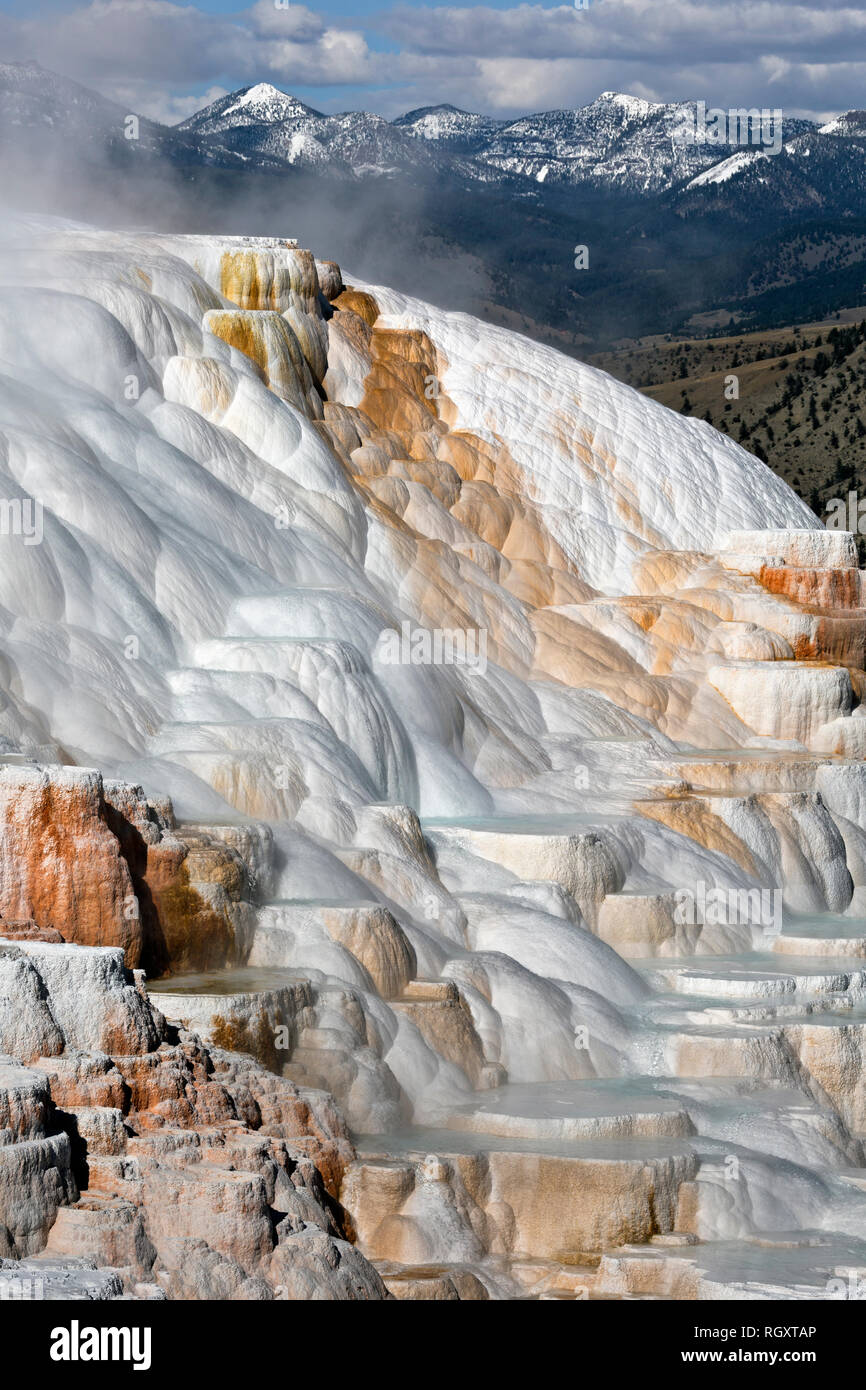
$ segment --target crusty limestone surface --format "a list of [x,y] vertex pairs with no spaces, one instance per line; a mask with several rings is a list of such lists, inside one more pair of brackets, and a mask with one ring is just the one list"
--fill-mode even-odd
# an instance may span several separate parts
[[[209,1051],[192,1035],[169,1026],[124,966],[122,949],[0,940],[0,1001],[14,993],[15,1007],[0,1013],[0,1046],[9,1056],[0,1062],[0,1256],[21,1261],[20,1278],[39,1275],[49,1286],[48,1298],[67,1286],[72,1297],[165,1296],[177,1298],[384,1298],[387,1290],[372,1268],[347,1240],[335,1196],[344,1168],[354,1153],[341,1118],[326,1095],[300,1090],[243,1055]],[[110,1273],[91,1276],[83,1272],[93,1267]],[[11,1278],[4,1263],[0,1280]]]

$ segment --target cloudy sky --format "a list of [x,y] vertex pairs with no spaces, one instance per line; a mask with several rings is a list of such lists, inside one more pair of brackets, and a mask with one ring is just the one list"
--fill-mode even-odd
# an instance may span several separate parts
[[701,99],[718,106],[774,106],[790,113],[821,117],[866,104],[866,0],[858,6],[839,0],[590,0],[585,10],[570,4],[489,3],[441,5],[420,0],[328,0],[313,6],[281,0],[259,0],[244,9],[227,0],[0,0],[0,59],[33,59],[152,117],[174,123],[228,90],[267,80],[325,111],[365,108],[390,116],[419,105],[445,102],[502,116],[587,103],[604,90],[624,91],[655,100]]

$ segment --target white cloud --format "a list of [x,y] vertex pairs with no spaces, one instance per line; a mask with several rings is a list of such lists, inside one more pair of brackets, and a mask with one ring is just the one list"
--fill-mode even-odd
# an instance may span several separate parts
[[231,89],[217,85],[210,87],[200,93],[180,95],[146,84],[128,83],[114,86],[102,84],[103,94],[131,111],[167,125],[174,125],[186,119],[204,106],[208,105],[225,95]]
[[[861,105],[866,62],[866,9],[827,0],[596,0],[587,11],[521,2],[501,11],[484,5],[397,5],[374,16],[325,17],[294,1],[284,8],[263,0],[232,15],[213,14],[169,0],[93,0],[45,20],[37,9],[25,18],[0,15],[0,46],[6,59],[35,57],[43,64],[165,120],[180,119],[224,90],[263,80],[291,89],[341,88],[340,98],[317,103],[330,109],[362,106],[391,115],[410,106],[442,101],[508,115],[534,109],[580,105],[609,87],[661,100],[703,97],[718,105],[773,104],[792,112],[827,112]],[[387,37],[398,51],[384,53],[368,43],[367,33]]]
[[151,82],[180,96],[196,84],[216,84],[229,75],[238,85],[265,79],[317,84],[364,80],[369,53],[361,33],[327,26],[317,14],[296,3],[283,10],[264,0],[234,16],[211,15],[191,5],[176,5],[167,0],[92,0],[89,4],[54,17],[48,26],[35,13],[23,19],[0,15],[0,38],[5,59],[36,57],[42,64],[82,81],[117,88],[124,82]]

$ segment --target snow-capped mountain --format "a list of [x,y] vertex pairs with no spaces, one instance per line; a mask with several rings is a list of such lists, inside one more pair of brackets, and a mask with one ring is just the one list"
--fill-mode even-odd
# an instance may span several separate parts
[[543,182],[574,184],[588,182],[643,192],[653,192],[676,183],[720,160],[719,148],[678,139],[687,106],[656,104],[608,91],[587,106],[576,110],[559,110],[529,115],[507,125],[490,138],[477,156],[493,169]]
[[214,142],[248,157],[272,156],[295,166],[321,168],[325,165],[338,174],[359,176],[394,173],[409,167],[429,167],[435,157],[419,143],[379,115],[362,112],[348,112],[329,117],[265,82],[225,95],[176,127],[185,137]]
[[390,122],[377,115],[364,112],[345,112],[329,119],[325,138],[334,157],[350,167],[358,175],[397,172],[405,168],[432,168],[441,162],[441,157],[421,143],[407,136]]
[[680,211],[689,211],[698,205],[694,199],[711,197],[741,221],[769,217],[777,220],[791,216],[838,215],[847,217],[860,214],[866,197],[866,115],[853,111],[826,126],[796,131],[774,155],[758,149],[740,149],[696,175],[684,188],[677,190],[676,199]]
[[321,113],[266,82],[228,94],[198,112],[175,128],[187,139],[196,140],[208,146],[231,150],[248,161],[272,157],[281,162],[319,167],[332,162],[332,154],[317,138],[317,132],[327,120]]
[[471,153],[477,151],[482,144],[508,123],[504,120],[464,111],[448,103],[415,109],[395,119],[392,124],[418,138],[436,143],[439,147]]
[[[656,103],[610,90],[582,108],[534,113],[509,122],[444,105],[419,108],[391,120],[363,111],[327,115],[265,81],[228,93],[173,128],[140,118],[140,136],[135,142],[123,136],[127,111],[79,85],[30,63],[0,66],[0,120],[4,125],[70,136],[79,143],[116,148],[133,144],[138,153],[161,154],[175,162],[270,168],[289,165],[347,177],[417,174],[478,181],[501,187],[578,186],[638,197],[704,185],[703,175],[719,165],[719,182],[753,163],[758,151],[694,138],[696,102]],[[840,149],[840,134],[855,140],[864,134],[864,113],[851,112],[817,130],[810,122],[787,118],[783,127],[787,148],[806,135],[823,147],[830,160],[847,159]]]
[[[651,194],[680,186],[733,156],[749,155],[736,146],[689,138],[696,128],[696,103],[655,103],[622,93],[606,92],[584,108],[536,113],[510,122],[460,110],[447,104],[416,109],[391,121],[361,111],[325,116],[266,83],[226,95],[177,127],[186,137],[217,138],[223,146],[249,156],[268,154],[298,166],[326,166],[343,175],[393,174],[409,170],[436,170],[491,184],[580,185],[632,195]],[[785,129],[794,137],[814,128],[806,121],[789,121]]]
[[[523,182],[589,186],[643,196],[676,187],[735,156],[752,154],[735,145],[690,138],[696,127],[696,103],[657,103],[609,90],[583,108],[535,113],[510,122],[460,110],[447,104],[416,109],[391,121],[361,111],[326,116],[267,83],[226,95],[176,128],[186,136],[217,137],[222,145],[246,154],[267,153],[295,165],[329,165],[336,171],[358,175],[392,173],[415,168],[444,170],[491,184]],[[809,122],[788,119],[783,128],[790,139],[814,129]]]
[[[695,102],[654,103],[622,93],[606,92],[590,104],[576,110],[560,110],[531,115],[506,125],[487,141],[477,157],[489,166],[541,182],[594,185],[631,193],[648,194],[671,188],[719,163],[739,148],[734,144],[717,144],[700,138]],[[794,121],[786,123],[792,134],[811,128],[808,122]]]
[[[682,183],[719,163],[736,148],[687,138],[695,126],[695,103],[662,104],[610,91],[583,108],[536,113],[508,122],[442,105],[417,109],[391,121],[359,111],[327,117],[266,83],[226,95],[176,128],[186,136],[217,137],[222,145],[246,154],[267,153],[295,165],[326,164],[341,172],[388,174],[415,167],[445,169],[488,183],[524,182],[590,186],[637,194],[655,193]],[[792,130],[799,134],[809,123],[794,122]]]
[[858,109],[843,114],[820,127],[818,133],[822,135],[835,135],[845,137],[866,137],[866,110]]
[[214,135],[245,126],[271,125],[297,121],[323,119],[322,114],[294,97],[285,93],[268,83],[261,83],[230,93],[197,112],[176,128],[200,135]]

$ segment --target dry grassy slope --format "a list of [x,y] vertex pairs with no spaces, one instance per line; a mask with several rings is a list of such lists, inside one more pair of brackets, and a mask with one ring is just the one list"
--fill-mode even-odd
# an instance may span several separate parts
[[[591,358],[593,363],[677,411],[704,418],[768,462],[823,519],[830,499],[845,496],[850,488],[866,497],[866,308],[844,311],[838,320],[714,339],[672,340],[656,337]],[[739,399],[726,399],[726,378],[733,374],[739,378]]]

